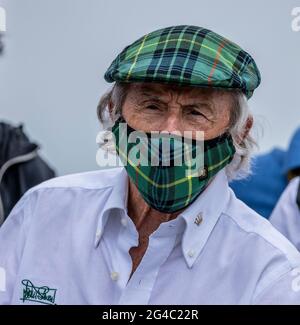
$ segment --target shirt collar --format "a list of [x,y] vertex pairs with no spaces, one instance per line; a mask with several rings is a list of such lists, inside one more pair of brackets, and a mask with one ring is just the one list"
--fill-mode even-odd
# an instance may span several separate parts
[[[230,194],[227,177],[224,170],[221,170],[215,177],[209,185],[201,195],[185,210],[175,219],[168,222],[164,223],[159,227],[159,232],[153,236],[165,236],[172,232],[179,234],[184,233],[181,242],[182,252],[188,267],[192,267],[197,258],[205,245],[213,229],[226,205],[229,200]],[[127,171],[123,168],[120,172],[114,179],[114,181],[108,189],[109,193],[104,206],[98,220],[95,242],[95,248],[99,244],[109,213],[110,209],[120,209],[127,213],[128,183]]]
[[180,216],[185,220],[186,226],[183,236],[181,246],[182,244],[182,252],[186,262],[189,267],[192,267],[197,258],[202,251],[221,214],[224,210],[230,198],[230,193],[228,185],[228,181],[224,168],[215,177],[210,184],[205,190]]
[[101,213],[98,220],[94,244],[96,248],[98,246],[102,236],[104,228],[108,218],[110,210],[115,209],[124,210],[122,211],[127,211],[128,186],[128,178],[126,170],[123,168],[118,168],[116,175],[107,189],[108,192],[106,200]]

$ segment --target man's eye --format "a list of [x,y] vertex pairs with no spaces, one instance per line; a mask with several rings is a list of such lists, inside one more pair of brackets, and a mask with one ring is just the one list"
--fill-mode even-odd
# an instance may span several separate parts
[[196,115],[205,117],[202,113],[196,110],[192,110],[190,113],[193,115]]
[[155,105],[147,105],[146,108],[152,110],[159,110],[159,107]]

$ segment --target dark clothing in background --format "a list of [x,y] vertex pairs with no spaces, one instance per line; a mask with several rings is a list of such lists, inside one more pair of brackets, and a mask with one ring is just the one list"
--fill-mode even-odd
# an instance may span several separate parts
[[39,157],[38,152],[39,148],[37,144],[31,143],[23,131],[23,126],[15,127],[3,122],[0,122],[0,225],[1,225],[19,199],[28,189],[42,182],[55,176],[54,171]]

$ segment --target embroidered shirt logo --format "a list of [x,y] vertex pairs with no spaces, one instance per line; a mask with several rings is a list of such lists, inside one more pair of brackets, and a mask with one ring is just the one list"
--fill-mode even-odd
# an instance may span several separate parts
[[55,298],[57,289],[52,289],[46,286],[37,287],[33,285],[33,284],[30,280],[24,279],[21,282],[23,286],[23,297],[19,299],[24,302],[27,301],[31,301],[49,305],[54,305],[55,303]]

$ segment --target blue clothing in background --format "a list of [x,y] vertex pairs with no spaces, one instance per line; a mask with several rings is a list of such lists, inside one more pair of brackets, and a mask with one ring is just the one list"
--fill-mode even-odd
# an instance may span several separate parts
[[300,127],[293,136],[287,151],[276,148],[265,154],[254,157],[252,165],[252,174],[246,179],[235,181],[230,184],[236,195],[240,199],[262,216],[268,219],[278,200],[288,183],[287,175],[289,171],[300,167]]

